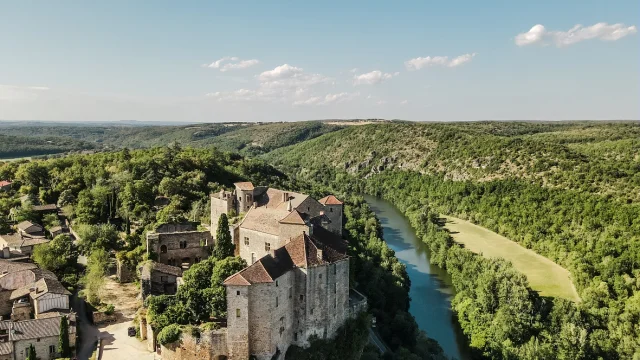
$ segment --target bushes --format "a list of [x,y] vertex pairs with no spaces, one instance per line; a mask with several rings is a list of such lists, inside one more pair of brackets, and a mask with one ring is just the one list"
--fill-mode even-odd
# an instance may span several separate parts
[[178,341],[180,338],[182,331],[179,325],[175,324],[170,324],[172,325],[167,326],[158,333],[157,338],[158,342],[162,345],[164,345]]

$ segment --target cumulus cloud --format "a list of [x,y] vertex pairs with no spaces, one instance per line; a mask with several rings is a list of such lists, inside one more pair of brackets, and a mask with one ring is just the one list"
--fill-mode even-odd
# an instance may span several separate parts
[[354,85],[374,85],[390,79],[399,74],[398,72],[394,73],[384,73],[378,70],[354,76],[353,81]]
[[636,26],[626,26],[620,23],[610,25],[606,23],[598,23],[591,26],[585,27],[579,24],[566,31],[550,31],[540,24],[533,26],[529,31],[519,34],[515,37],[515,45],[522,46],[537,44],[545,45],[552,44],[558,47],[565,47],[585,40],[598,39],[605,41],[615,41],[629,35],[635,34],[637,30]]
[[315,96],[304,99],[297,100],[292,103],[296,106],[307,105],[327,105],[335,103],[339,103],[351,100],[360,95],[359,93],[353,93],[341,92],[343,93],[328,94],[324,96]]
[[50,89],[48,87],[40,86],[26,86],[4,85],[0,84],[0,101],[21,101],[34,100],[42,93]]
[[409,103],[408,100],[402,100],[400,103],[400,105],[407,105]]
[[221,102],[232,102],[255,101],[267,101],[275,99],[275,94],[261,90],[243,89],[239,89],[234,91],[220,91],[206,94],[207,97],[214,98]]
[[234,70],[243,69],[251,67],[260,63],[258,59],[242,60],[237,57],[224,57],[204,66],[210,68],[219,69],[222,73],[230,70]]
[[289,65],[290,64],[284,64],[271,70],[265,71],[258,76],[258,79],[263,87],[280,88],[307,88],[307,87],[323,83],[329,83],[331,79],[320,74],[308,73],[301,68]]
[[467,53],[469,54],[464,54],[451,59],[447,56],[433,56],[419,57],[411,59],[405,62],[405,67],[409,70],[419,70],[426,67],[438,66],[447,67],[451,68],[459,66],[471,61],[476,55],[476,53]]

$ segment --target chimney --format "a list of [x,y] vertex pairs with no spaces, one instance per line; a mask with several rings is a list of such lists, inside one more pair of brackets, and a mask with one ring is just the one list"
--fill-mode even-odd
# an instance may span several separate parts
[[289,200],[287,206],[287,211],[291,212],[292,210],[292,205],[291,200]]
[[256,208],[258,207],[257,202],[258,201],[254,201],[253,203],[253,207]]
[[323,258],[323,250],[319,249],[317,249],[317,256],[318,260],[322,260]]
[[287,192],[283,192],[282,195],[282,201],[285,202],[289,200],[289,194]]
[[324,211],[320,211],[319,214],[321,216],[323,216],[325,214]]

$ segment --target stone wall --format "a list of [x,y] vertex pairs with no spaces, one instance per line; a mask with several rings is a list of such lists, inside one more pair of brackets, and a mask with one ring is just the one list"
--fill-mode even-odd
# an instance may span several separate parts
[[[211,234],[207,231],[191,231],[187,232],[165,233],[147,233],[147,251],[156,253],[158,257],[158,262],[175,266],[179,266],[183,262],[194,263],[198,260],[202,260],[208,258],[209,254],[209,247],[214,244]],[[186,247],[181,249],[181,242],[186,242]]]
[[227,305],[228,314],[227,319],[227,344],[229,355],[231,359],[249,359],[249,351],[249,298],[250,286],[232,286],[230,285],[226,287]]
[[249,317],[249,346],[251,355],[255,355],[258,360],[270,359],[275,351],[274,345],[271,337],[272,319],[272,313],[275,309],[274,283],[257,283],[250,286]]
[[134,282],[137,276],[135,269],[130,269],[126,264],[119,260],[117,260],[117,270],[116,274],[119,281],[119,282],[124,283]]
[[190,334],[183,333],[180,341],[174,343],[161,346],[161,358],[164,360],[211,360],[226,359],[228,354],[227,349],[226,329],[203,331],[198,339]]
[[[51,337],[44,337],[36,339],[20,340],[14,342],[14,350],[15,360],[25,360],[27,356],[26,350],[31,343],[35,347],[36,353],[40,359],[56,358],[59,351],[58,344],[58,336],[53,336]],[[75,333],[69,333],[70,346],[75,346]],[[50,356],[50,346],[54,346],[55,352]]]
[[326,229],[338,235],[342,235],[343,215],[343,205],[325,205],[325,215],[329,218],[331,222]]
[[304,233],[309,234],[310,229],[307,225],[301,224],[280,224],[278,228],[279,232],[279,239],[278,244],[275,244],[277,248],[282,247],[293,239]]
[[216,236],[217,229],[219,218],[222,214],[228,214],[233,208],[235,211],[235,203],[234,198],[232,193],[228,192],[211,194],[211,225],[210,229],[212,237]]
[[[256,231],[247,229],[241,227],[239,230],[239,243],[240,247],[239,256],[244,259],[249,266],[253,263],[252,259],[256,260],[268,254],[269,252],[265,250],[265,243],[270,243],[272,250],[278,248],[279,239],[278,235],[274,235]],[[249,246],[245,245],[245,238],[249,237]],[[252,253],[255,254],[252,258]]]

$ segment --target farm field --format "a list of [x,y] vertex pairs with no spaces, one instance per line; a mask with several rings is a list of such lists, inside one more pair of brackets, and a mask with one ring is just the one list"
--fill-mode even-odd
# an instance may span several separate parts
[[501,257],[511,262],[515,268],[526,276],[532,288],[544,296],[558,297],[576,301],[580,300],[574,285],[571,280],[569,271],[550,260],[496,233],[467,221],[453,217],[441,215],[446,221],[445,228],[450,231],[454,240],[469,250],[489,258]]

